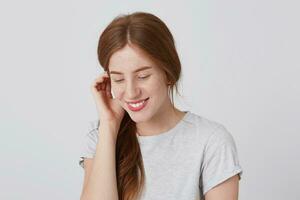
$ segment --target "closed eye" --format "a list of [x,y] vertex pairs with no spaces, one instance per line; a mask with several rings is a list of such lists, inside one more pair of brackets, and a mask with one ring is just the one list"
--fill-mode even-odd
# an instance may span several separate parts
[[146,79],[151,76],[149,75],[145,75],[147,76],[139,76],[138,78],[142,80]]
[[114,80],[112,81],[119,83],[117,82],[121,82],[125,79],[116,79],[118,80]]
[[[145,76],[138,76],[139,81],[140,80],[144,80],[150,77],[152,75],[147,75]],[[114,79],[113,81],[117,83],[123,82],[125,80],[123,79]]]

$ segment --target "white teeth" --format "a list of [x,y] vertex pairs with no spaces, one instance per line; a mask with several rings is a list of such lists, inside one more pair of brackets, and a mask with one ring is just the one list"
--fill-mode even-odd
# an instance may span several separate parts
[[131,106],[136,108],[137,107],[141,106],[145,101],[142,101],[142,102],[135,104],[129,103]]

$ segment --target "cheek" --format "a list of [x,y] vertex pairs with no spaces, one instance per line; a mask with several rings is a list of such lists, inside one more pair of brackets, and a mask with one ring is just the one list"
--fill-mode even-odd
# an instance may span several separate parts
[[112,85],[111,88],[113,94],[116,99],[121,99],[121,98],[123,94],[123,88],[119,86],[116,85]]
[[163,76],[158,76],[154,81],[153,85],[152,83],[154,89],[155,87],[155,90],[161,90],[159,91],[163,90],[167,90],[167,88],[166,81],[165,81]]
[[165,96],[167,93],[167,87],[164,82],[160,79],[156,79],[152,81],[151,82],[148,86],[147,84],[147,92],[153,95],[157,95],[161,97]]

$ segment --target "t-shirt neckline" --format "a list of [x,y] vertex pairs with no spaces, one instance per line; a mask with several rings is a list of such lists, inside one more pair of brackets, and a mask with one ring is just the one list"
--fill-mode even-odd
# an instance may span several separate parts
[[191,113],[190,111],[182,111],[186,113],[185,114],[182,118],[175,126],[168,130],[164,132],[160,133],[156,135],[144,136],[137,135],[138,140],[141,142],[151,141],[158,140],[160,139],[168,136],[175,132],[182,126],[184,122],[188,117]]

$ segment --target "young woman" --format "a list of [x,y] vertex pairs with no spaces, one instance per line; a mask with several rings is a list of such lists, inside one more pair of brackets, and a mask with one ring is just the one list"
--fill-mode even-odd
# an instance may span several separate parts
[[94,121],[87,135],[86,149],[79,162],[85,172],[81,200],[132,200],[136,199],[147,200],[194,200],[198,199],[215,200],[238,200],[238,184],[242,170],[239,164],[237,152],[233,138],[223,125],[188,111],[182,111],[175,107],[173,101],[173,92],[176,88],[181,72],[181,66],[172,35],[166,25],[157,17],[149,13],[138,12],[131,14],[119,16],[112,21],[101,34],[98,47],[98,58],[105,72],[95,79],[91,87],[99,116],[98,120]]

